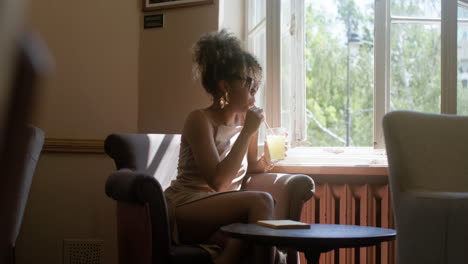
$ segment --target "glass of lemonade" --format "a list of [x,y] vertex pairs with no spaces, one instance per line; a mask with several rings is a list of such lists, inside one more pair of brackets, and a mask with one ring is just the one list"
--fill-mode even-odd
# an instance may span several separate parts
[[274,162],[281,160],[285,158],[286,134],[286,129],[284,128],[270,128],[266,130],[267,136],[267,142],[269,150],[271,160]]

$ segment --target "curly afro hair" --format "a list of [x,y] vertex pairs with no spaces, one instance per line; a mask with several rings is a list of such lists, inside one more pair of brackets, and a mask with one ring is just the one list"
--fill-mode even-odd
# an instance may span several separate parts
[[244,77],[248,75],[258,86],[262,77],[262,68],[255,57],[243,49],[240,40],[231,33],[222,30],[219,32],[212,32],[202,35],[193,48],[193,56],[195,73],[197,77],[201,77],[202,84],[206,91],[215,98],[220,96],[217,85],[217,80],[227,80],[234,74]]

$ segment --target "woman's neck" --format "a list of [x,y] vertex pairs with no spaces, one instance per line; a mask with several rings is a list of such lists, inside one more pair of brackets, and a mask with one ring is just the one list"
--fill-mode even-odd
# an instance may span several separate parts
[[239,125],[239,114],[231,109],[228,105],[222,109],[220,108],[218,104],[212,104],[211,106],[206,109],[210,111],[215,122],[223,125],[230,126],[234,126]]

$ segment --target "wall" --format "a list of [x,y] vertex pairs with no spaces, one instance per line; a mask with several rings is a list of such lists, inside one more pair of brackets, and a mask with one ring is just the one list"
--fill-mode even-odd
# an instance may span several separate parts
[[[137,132],[138,90],[138,65],[140,1],[87,0],[70,2],[61,0],[51,0],[45,1],[35,0],[30,2],[27,23],[42,36],[55,59],[55,72],[46,78],[40,89],[34,124],[42,128],[48,138],[85,138],[102,139],[111,132]],[[38,263],[57,264],[62,263],[62,247],[63,239],[104,239],[104,263],[116,263],[116,244],[114,203],[104,195],[104,181],[114,168],[112,161],[103,154],[42,153],[34,178],[19,240],[17,244],[17,264]]]
[[241,39],[243,40],[245,36],[245,30],[243,21],[245,20],[245,16],[244,12],[245,8],[245,2],[243,1],[221,0],[219,10],[219,28],[223,28],[228,30],[228,31],[232,32]]
[[[141,1],[84,0],[68,5],[68,1],[58,0],[41,1],[35,0],[29,5],[28,22],[44,39],[55,58],[56,71],[46,79],[40,90],[39,107],[35,115],[35,124],[44,129],[47,138],[100,139],[113,132],[129,132],[180,133],[185,116],[193,109],[207,106],[211,102],[198,81],[193,80],[191,47],[202,33],[217,30],[219,26],[220,12],[242,10],[239,4],[228,3],[219,13],[219,1],[215,0],[214,4],[146,13],[141,12]],[[113,162],[103,154],[42,153],[34,178],[20,236],[17,245],[17,264],[38,263],[56,264],[63,263],[62,248],[64,239],[104,239],[104,263],[117,263],[115,224],[115,203],[104,195],[104,183],[107,177],[114,169]],[[164,13],[164,28],[143,29],[143,15]],[[241,34],[240,17],[232,13],[226,14],[222,24]]]
[[39,110],[37,122],[45,129],[48,137],[93,138],[103,138],[111,131],[135,131],[137,124],[138,64],[138,52],[139,30],[138,17],[140,5],[133,1],[112,1],[108,0],[98,1],[89,0],[81,1],[70,6],[68,1],[51,0],[47,1],[30,1],[30,19],[33,29],[38,31],[42,35],[55,58],[56,68],[54,75],[48,79],[45,88],[41,90],[41,106]]
[[218,0],[212,5],[204,5],[187,8],[175,9],[170,9],[163,12],[153,12],[164,14],[164,28],[158,28],[142,30],[140,41],[140,73],[139,77],[140,83],[138,122],[139,131],[143,132],[164,133],[180,133],[186,116],[191,110],[208,106],[210,102],[210,98],[204,91],[199,82],[194,80],[192,72],[192,59],[191,48],[202,33],[218,30]]

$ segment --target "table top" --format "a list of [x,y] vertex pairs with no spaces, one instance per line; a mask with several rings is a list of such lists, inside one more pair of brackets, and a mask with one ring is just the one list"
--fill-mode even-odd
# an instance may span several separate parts
[[381,242],[394,240],[396,236],[396,231],[392,229],[365,226],[345,225],[323,224],[311,224],[310,228],[306,229],[276,229],[262,226],[255,224],[242,224],[239,223],[221,227],[221,230],[230,236],[251,241],[256,243],[295,248],[299,250],[314,247],[326,249],[363,247],[376,245]]

